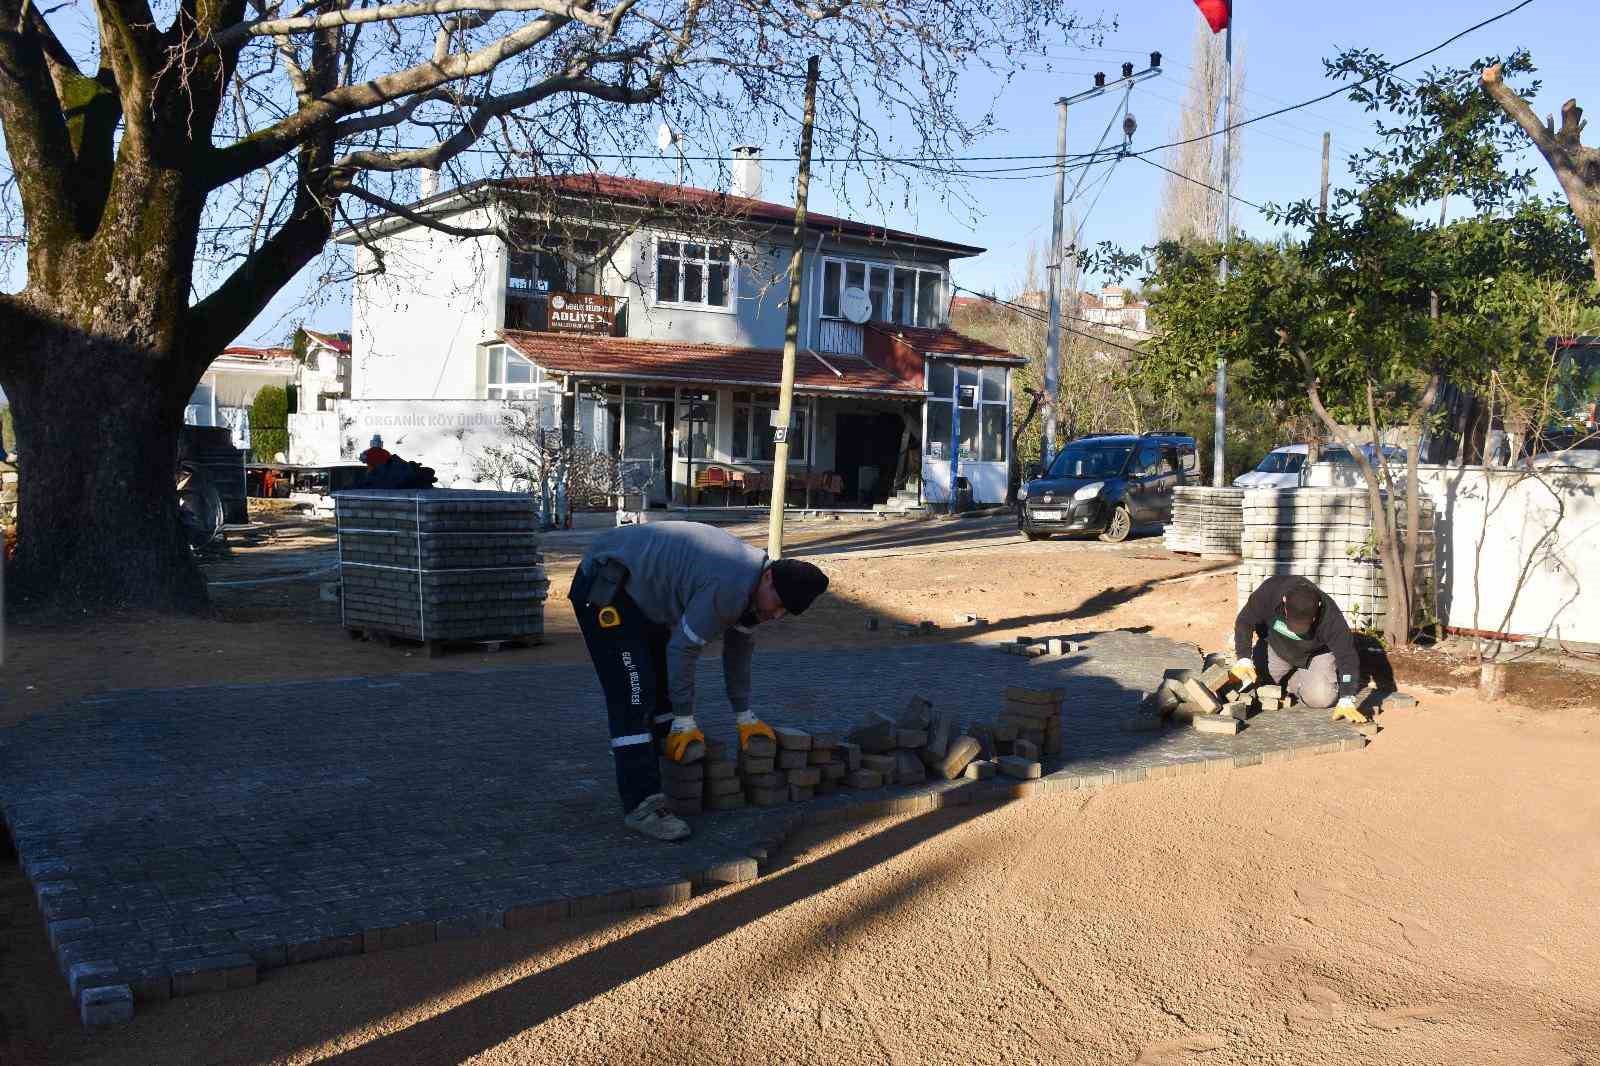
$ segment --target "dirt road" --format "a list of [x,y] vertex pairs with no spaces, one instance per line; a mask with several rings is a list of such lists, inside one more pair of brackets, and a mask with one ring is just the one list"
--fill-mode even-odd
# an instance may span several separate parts
[[[87,1038],[79,1030],[30,895],[14,862],[0,866],[0,1064],[375,1063],[1285,1063],[1600,1062],[1600,798],[1600,710],[1542,700],[1537,711],[1423,690],[1420,708],[1386,715],[1386,728],[1367,751],[1193,778],[1167,779],[982,812],[961,809],[802,837],[777,874],[663,911],[270,971],[253,990],[183,999],[141,1012],[132,1026]],[[822,647],[896,641],[889,620],[987,614],[998,632],[1143,627],[1212,647],[1232,619],[1232,578],[1138,540],[1120,547],[1025,542],[981,531],[968,542],[950,533],[911,544],[878,542],[874,531],[808,536],[834,580],[835,601],[762,637],[768,643]],[[222,598],[219,622],[128,621],[87,638],[72,631],[12,630],[7,716],[47,712],[62,699],[98,687],[453,668],[481,669],[581,655],[560,625],[541,649],[440,661],[347,640],[312,586],[276,585]],[[316,552],[318,532],[286,531],[278,550]],[[577,549],[551,545],[553,581],[561,589]],[[1446,662],[1428,667],[1428,677],[1449,679]]]

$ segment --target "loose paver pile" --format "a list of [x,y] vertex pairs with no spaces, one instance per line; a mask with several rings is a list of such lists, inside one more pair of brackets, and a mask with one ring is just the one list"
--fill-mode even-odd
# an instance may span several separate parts
[[1171,551],[1211,555],[1237,556],[1241,553],[1242,507],[1245,489],[1229,487],[1191,486],[1178,486],[1173,492],[1172,517],[1165,529],[1164,538],[1165,547]]
[[[1362,489],[1316,487],[1292,489],[1249,489],[1244,493],[1241,561],[1236,579],[1239,605],[1268,577],[1289,573],[1310,579],[1337,603],[1354,628],[1382,628],[1390,605],[1376,546],[1368,494]],[[1419,595],[1415,610],[1419,620],[1432,608],[1435,558],[1434,507],[1431,499],[1423,495],[1416,567]],[[1403,530],[1405,507],[1397,507]],[[1386,494],[1382,504],[1391,506]]]
[[431,652],[453,642],[515,640],[535,643],[542,638],[544,605],[549,586],[541,553],[538,515],[531,495],[467,490],[348,490],[335,494],[340,566],[342,622],[353,634],[401,638],[426,643]]

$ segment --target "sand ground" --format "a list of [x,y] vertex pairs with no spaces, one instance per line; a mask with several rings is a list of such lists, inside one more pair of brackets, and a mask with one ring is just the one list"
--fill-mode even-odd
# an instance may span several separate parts
[[[180,1000],[141,1012],[129,1028],[82,1035],[15,860],[0,866],[0,1063],[847,1063],[1600,1063],[1600,710],[1580,700],[1526,707],[1413,684],[1422,705],[1385,715],[1384,730],[1366,751],[1024,802],[992,811],[956,810],[811,832],[793,842],[777,873],[669,909],[272,971],[252,990]],[[958,604],[1016,628],[1101,629],[1132,624],[1211,646],[1232,612],[1231,575],[1172,582],[1211,564],[1168,556],[1151,541],[1116,548],[1009,543],[954,553],[932,569],[921,555],[841,555],[826,562],[841,595],[833,608],[781,638],[819,646],[898,638],[862,631],[864,616],[940,618]],[[148,644],[121,672],[112,656],[93,684],[122,688],[151,672],[148,657],[211,663],[191,680],[230,675],[222,664],[284,665],[237,646],[289,640],[290,630],[337,626],[302,602],[245,620],[170,624],[166,636],[121,622]],[[88,683],[65,672],[81,651],[49,653],[61,632],[14,630],[7,683],[52,687],[23,713],[43,713]],[[440,663],[345,641],[337,647],[369,667],[440,668]],[[568,656],[568,639],[517,656]],[[465,668],[492,668],[501,657],[475,656]],[[1417,665],[1439,685],[1450,667]],[[31,682],[9,668],[30,662]]]

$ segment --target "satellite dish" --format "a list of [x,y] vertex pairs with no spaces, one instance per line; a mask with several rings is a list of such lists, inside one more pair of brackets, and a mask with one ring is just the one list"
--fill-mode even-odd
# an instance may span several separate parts
[[841,298],[841,312],[846,319],[855,324],[863,324],[870,318],[872,311],[871,299],[861,287],[851,286],[843,290]]
[[668,150],[681,139],[682,134],[672,130],[668,124],[662,122],[658,129],[656,141],[659,150],[663,152]]

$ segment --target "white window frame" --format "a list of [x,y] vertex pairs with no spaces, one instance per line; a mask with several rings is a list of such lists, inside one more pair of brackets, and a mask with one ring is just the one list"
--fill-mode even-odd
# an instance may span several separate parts
[[832,255],[819,257],[817,263],[818,319],[842,320],[842,314],[826,314],[826,270],[829,263],[838,263],[839,287],[837,302],[842,306],[842,293],[846,285],[849,264],[863,266],[863,275],[869,294],[872,268],[887,269],[889,273],[886,301],[892,307],[898,272],[911,272],[915,280],[910,289],[910,321],[902,322],[884,319],[884,324],[918,326],[916,319],[923,273],[939,277],[941,301],[935,308],[935,322],[919,328],[943,328],[946,324],[946,303],[942,298],[949,290],[948,269],[915,264],[900,264]]
[[[976,420],[976,439],[979,455],[972,458],[960,458],[959,463],[982,463],[1002,465],[1008,462],[1011,445],[1011,376],[1009,367],[986,363],[962,363],[950,360],[926,360],[924,381],[931,384],[933,366],[936,362],[951,367],[951,391],[942,395],[929,393],[924,404],[923,442],[926,453],[933,403],[952,405],[952,416],[960,403],[960,371],[963,367],[977,370],[979,374],[975,404],[972,408],[960,407],[963,425],[968,418]],[[1002,434],[1002,457],[998,459],[985,459],[981,457],[982,445],[982,416],[985,407],[1003,407],[1006,412]],[[983,374],[990,368],[1002,372],[1002,395],[1000,399],[985,399],[983,392]],[[959,453],[960,439],[941,443]],[[948,453],[937,458],[924,460],[946,464],[951,459]]]
[[[649,242],[650,270],[648,293],[652,305],[658,307],[735,315],[739,298],[739,254],[732,242],[722,242],[728,251],[728,273],[725,287],[726,305],[717,305],[706,302],[686,302],[681,299],[683,288],[683,263],[700,263],[704,271],[702,282],[708,292],[709,265],[717,261],[710,258],[709,253],[715,242],[703,238],[663,232],[654,234]],[[701,244],[706,248],[707,256],[701,259],[688,259],[681,255],[671,257],[679,264],[678,286],[679,300],[661,300],[659,294],[659,279],[661,255],[660,245],[663,241],[679,244]]]
[[[539,401],[548,393],[561,391],[560,384],[550,379],[545,370],[508,346],[498,345],[487,349],[488,363],[485,375],[485,399],[520,403],[529,403]],[[530,367],[530,380],[526,383],[508,383],[504,380],[506,360],[517,359]]]

